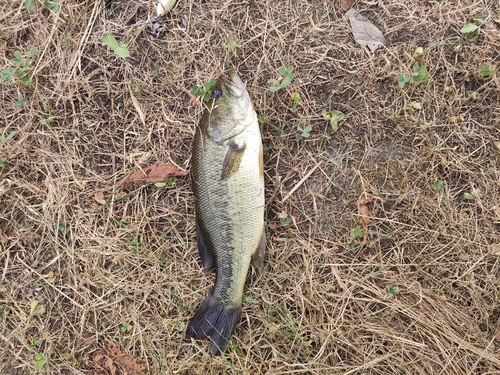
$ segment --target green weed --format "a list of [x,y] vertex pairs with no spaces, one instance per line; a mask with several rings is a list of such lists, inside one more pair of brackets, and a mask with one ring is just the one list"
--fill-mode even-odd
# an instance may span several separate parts
[[481,79],[487,78],[495,73],[495,70],[491,69],[488,64],[484,63],[483,62],[480,66],[478,73],[478,77]]
[[[7,136],[0,136],[0,149],[9,141],[15,136],[16,132],[15,131],[11,131]],[[0,158],[0,168],[4,167],[7,164],[7,160],[2,158]]]
[[431,186],[431,190],[436,191],[434,192],[439,192],[443,190],[444,185],[442,181],[438,180],[433,184]]
[[427,65],[420,65],[416,62],[413,66],[412,80],[414,83],[418,83],[422,82],[427,79],[428,79],[429,75],[427,71]]
[[258,119],[259,123],[266,124],[273,128],[274,130],[274,134],[276,137],[280,137],[283,133],[283,129],[278,127],[271,123],[265,115],[266,114],[260,114],[259,116],[258,114]]
[[400,73],[397,76],[397,80],[399,88],[403,89],[408,82],[417,83],[423,82],[429,78],[429,74],[427,71],[427,65],[423,64],[422,66],[417,63],[415,63],[412,68],[411,77]]
[[287,67],[282,66],[278,70],[280,74],[283,78],[279,81],[274,79],[269,79],[267,82],[271,84],[270,89],[271,92],[275,92],[282,89],[286,87],[291,83],[293,79],[293,75],[292,73],[295,67],[291,66]]
[[386,298],[392,298],[399,294],[400,292],[400,290],[398,286],[388,285],[386,286],[387,292]]
[[479,12],[474,15],[474,19],[483,20],[487,19],[489,16],[489,12]]
[[304,128],[299,128],[299,132],[301,133],[296,134],[296,138],[297,142],[298,142],[305,138],[309,138],[310,137],[310,133],[312,129],[312,125],[308,125]]
[[422,55],[424,51],[422,47],[417,47],[414,52],[413,55],[414,58],[417,59]]
[[210,80],[202,86],[193,86],[190,90],[191,93],[196,96],[202,96],[204,100],[205,101],[209,101],[211,97],[214,88],[216,84],[217,80],[215,78]]
[[40,341],[36,338],[34,336],[31,340],[31,343],[27,346],[31,349],[35,348],[36,346],[40,345]]
[[292,95],[292,107],[289,109],[293,112],[295,112],[298,108],[301,103],[300,96],[300,94],[296,92],[295,91]]
[[127,46],[123,43],[117,41],[116,38],[106,33],[105,32],[102,36],[102,40],[103,44],[107,45],[110,49],[112,49],[115,54],[121,57],[125,58],[130,56],[129,53]]
[[27,54],[26,58],[20,51],[14,51],[14,56],[11,61],[11,65],[3,69],[0,73],[0,82],[7,84],[18,84],[26,86],[29,86],[33,83],[29,76],[31,58],[37,57],[40,52],[31,46],[28,46],[27,50]]
[[334,132],[338,130],[339,122],[344,118],[344,114],[343,113],[339,111],[333,110],[329,112],[327,110],[323,110],[322,113],[323,119],[329,122],[331,128]]
[[476,40],[479,36],[480,32],[480,27],[477,25],[473,23],[467,23],[466,25],[461,28],[460,33],[465,36],[466,36],[472,41]]
[[282,227],[285,227],[290,225],[292,221],[293,220],[289,217],[288,217],[281,219],[281,221],[280,222]]
[[35,366],[37,370],[41,370],[48,362],[48,356],[45,355],[40,353],[37,353],[35,356]]
[[35,6],[35,0],[25,0],[24,3],[26,9],[30,12],[32,12]]
[[154,186],[158,188],[162,188],[168,185],[175,185],[177,181],[177,178],[175,177],[171,177],[166,180],[167,181],[162,182],[158,182],[154,183]]
[[120,328],[121,332],[125,333],[131,331],[133,327],[132,326],[130,323],[126,322],[122,323],[122,324]]
[[44,7],[50,10],[53,10],[57,12],[59,9],[60,4],[60,0],[55,0],[51,1],[45,1],[44,3]]

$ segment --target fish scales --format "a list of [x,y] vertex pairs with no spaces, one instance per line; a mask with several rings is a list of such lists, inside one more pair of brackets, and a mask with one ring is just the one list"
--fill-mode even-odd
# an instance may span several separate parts
[[215,266],[216,272],[215,286],[210,294],[200,307],[188,325],[187,337],[201,338],[208,337],[213,342],[209,350],[215,355],[224,350],[240,316],[244,285],[252,257],[261,267],[265,248],[264,219],[264,193],[262,145],[259,127],[256,115],[245,87],[235,72],[230,72],[229,77],[221,76],[217,82],[216,88],[198,126],[193,143],[192,168],[193,189],[196,205],[197,241],[204,268],[209,269]]

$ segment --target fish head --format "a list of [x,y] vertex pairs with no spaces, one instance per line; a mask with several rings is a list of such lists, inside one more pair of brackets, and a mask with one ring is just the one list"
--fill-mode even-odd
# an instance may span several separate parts
[[207,113],[207,120],[205,126],[207,126],[208,134],[214,141],[221,143],[238,134],[254,121],[255,113],[247,90],[243,82],[235,71],[231,70],[226,74],[222,74],[218,79],[208,104]]

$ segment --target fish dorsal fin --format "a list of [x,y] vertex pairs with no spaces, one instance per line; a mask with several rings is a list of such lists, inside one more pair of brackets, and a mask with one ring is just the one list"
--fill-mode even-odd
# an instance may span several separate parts
[[241,162],[246,146],[245,144],[239,145],[232,140],[229,144],[229,148],[226,154],[223,164],[221,174],[221,180],[226,180],[232,176],[233,174],[237,172]]

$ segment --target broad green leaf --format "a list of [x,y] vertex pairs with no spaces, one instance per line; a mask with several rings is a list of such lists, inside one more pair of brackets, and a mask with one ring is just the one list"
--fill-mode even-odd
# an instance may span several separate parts
[[42,354],[39,353],[35,355],[35,362],[36,360],[35,366],[37,370],[39,370],[43,368],[46,363],[47,365],[48,361],[48,357]]
[[106,33],[102,35],[102,42],[114,51],[114,53],[121,57],[127,57],[129,56],[129,52],[126,45],[122,43],[117,41],[116,38]]
[[51,1],[45,1],[44,3],[44,7],[50,10],[53,10],[57,11],[59,10],[59,6],[60,0],[55,0]]
[[39,55],[39,51],[37,49],[30,45],[28,45],[27,49],[29,58],[30,57],[35,57]]
[[281,220],[281,226],[284,227],[289,226],[291,224],[292,220],[290,217],[287,217]]
[[1,71],[0,76],[1,81],[5,83],[12,83],[15,70],[16,69],[9,67],[9,68],[5,68]]
[[35,0],[25,0],[24,4],[27,10],[30,12],[34,9],[35,5]]
[[20,64],[22,64],[24,61],[24,59],[21,52],[19,51],[15,51],[14,54],[14,58],[12,60],[13,63],[17,65]]
[[350,237],[354,239],[358,238],[363,236],[363,231],[361,227],[359,226],[357,226],[351,230]]
[[403,89],[410,78],[407,76],[403,74],[399,73],[397,76],[398,86],[399,88]]
[[106,33],[105,32],[102,36],[102,42],[106,45],[113,50],[115,50],[119,45],[118,41],[112,36]]
[[119,43],[119,46],[115,49],[114,50],[115,54],[116,54],[121,57],[130,57],[129,52],[126,45],[122,43]]
[[388,290],[387,298],[391,298],[399,294],[400,292],[399,286],[387,285],[387,292]]
[[466,200],[473,200],[476,198],[473,195],[467,192],[465,194],[464,192],[463,199]]
[[469,23],[462,27],[463,28],[459,31],[463,34],[471,34],[477,32],[479,28],[480,27],[472,23]]
[[423,53],[423,48],[421,47],[417,47],[413,54],[413,57],[416,59],[422,55]]
[[332,117],[330,118],[336,122],[340,122],[344,117],[344,115],[343,113],[339,111],[333,110],[331,113]]
[[15,136],[16,132],[17,131],[14,131],[10,132],[8,136],[7,136],[5,140],[8,141],[10,140]]
[[54,122],[54,117],[52,116],[47,117],[49,118],[44,119],[43,118],[40,122],[45,125],[49,125]]
[[33,300],[30,304],[30,314],[31,316],[34,312],[39,303],[37,299]]
[[487,12],[480,12],[474,15],[475,20],[476,19],[485,20],[487,17],[488,19],[489,13]]
[[436,192],[438,192],[442,190],[443,188],[443,182],[438,180],[439,181],[436,181],[432,186],[431,184],[431,189]]
[[491,69],[488,64],[484,63],[483,62],[480,66],[478,75],[479,75],[480,78],[485,78],[493,74],[494,72],[495,71]]
[[14,101],[14,106],[17,107],[22,107],[26,106],[27,102],[25,98],[19,98],[18,100]]
[[165,182],[158,182],[154,183],[154,186],[158,188],[162,188],[166,186],[168,184]]

